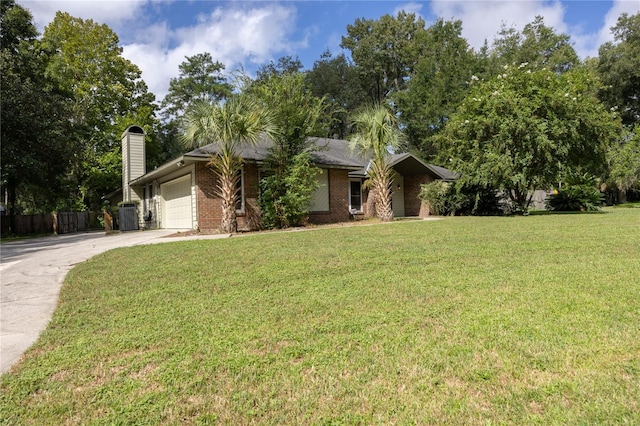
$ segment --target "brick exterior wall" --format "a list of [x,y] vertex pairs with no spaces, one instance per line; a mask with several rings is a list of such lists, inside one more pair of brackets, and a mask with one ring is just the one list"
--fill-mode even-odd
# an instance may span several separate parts
[[219,230],[221,219],[221,206],[220,199],[215,194],[215,190],[217,179],[211,169],[203,162],[199,162],[195,164],[196,186],[197,219],[199,229],[204,232],[213,232]]
[[424,175],[404,176],[404,189],[405,215],[408,217],[414,216],[421,217],[429,216],[429,210],[427,205],[418,198],[422,184],[431,183],[434,179],[432,176],[426,174]]
[[[198,220],[199,229],[203,232],[213,232],[218,231],[221,219],[221,202],[214,192],[216,179],[213,173],[206,163],[196,163],[196,185]],[[310,212],[309,217],[309,223],[318,224],[345,222],[351,220],[348,209],[349,203],[349,179],[347,170],[329,169],[329,212]],[[259,171],[256,164],[246,163],[243,170],[245,211],[237,215],[238,225],[238,230],[254,230],[260,227],[260,214],[258,204],[258,193]],[[427,205],[419,200],[420,185],[434,181],[431,175],[404,176],[404,190],[405,216],[412,216],[425,217],[429,215],[429,210]],[[366,216],[372,215],[371,202],[373,197],[369,196],[368,191],[363,190],[363,204]]]
[[260,212],[258,204],[259,186],[259,170],[256,163],[247,163],[243,165],[244,205],[244,212],[237,215],[238,226],[238,230],[242,230],[246,231],[260,229]]
[[[427,204],[422,202],[418,197],[422,184],[430,183],[434,180],[433,176],[426,174],[422,175],[404,176],[404,183],[403,188],[405,217],[425,217],[429,216],[429,209]],[[363,189],[363,204],[364,216],[369,218],[376,216],[375,205],[375,196],[372,191]]]
[[330,223],[345,222],[349,220],[349,179],[347,170],[329,169],[329,212],[311,212],[309,215],[309,223],[322,224]]
[[[211,169],[203,162],[196,163],[196,177],[197,217],[199,229],[203,232],[209,233],[218,231],[220,227],[221,217],[221,202],[219,197],[215,193],[215,188],[217,183],[217,179]],[[259,225],[259,211],[257,203],[259,174],[256,164],[248,163],[243,166],[244,192],[245,207],[244,212],[237,215],[238,227],[239,230],[247,230],[256,229]]]

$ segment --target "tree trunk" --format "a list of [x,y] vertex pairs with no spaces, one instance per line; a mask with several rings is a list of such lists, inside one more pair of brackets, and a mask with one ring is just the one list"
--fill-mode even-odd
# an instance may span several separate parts
[[235,203],[231,205],[226,201],[222,199],[222,215],[220,229],[223,233],[233,233],[237,231],[237,220],[235,208]]
[[376,206],[376,211],[381,221],[387,222],[393,220],[393,212],[391,202],[391,194],[390,183],[388,179],[384,179],[377,185],[376,191],[378,196]]
[[528,190],[522,190],[517,187],[508,191],[509,195],[511,199],[517,207],[518,209],[517,211],[519,214],[526,215],[532,198],[528,196]]
[[236,203],[237,199],[237,184],[240,178],[241,161],[232,154],[228,153],[211,157],[209,164],[217,178],[216,195],[221,199],[221,217],[220,230],[224,233],[233,233],[237,231]]
[[222,214],[220,228],[221,232],[226,233],[233,233],[237,231],[236,202],[236,191],[234,178],[232,177],[220,175],[220,190]]
[[8,205],[5,207],[9,216],[9,232],[10,234],[14,233],[15,228],[16,204],[16,192],[17,182],[13,179],[9,178],[7,182],[7,199]]
[[625,203],[627,202],[626,191],[627,190],[619,189],[618,190],[618,203],[621,204]]

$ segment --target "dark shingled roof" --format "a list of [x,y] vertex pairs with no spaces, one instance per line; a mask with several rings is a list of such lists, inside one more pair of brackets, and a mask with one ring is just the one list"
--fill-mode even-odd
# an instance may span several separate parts
[[[264,161],[268,154],[268,150],[272,146],[272,142],[263,134],[257,144],[252,146],[243,146],[238,152],[239,156],[250,161]],[[191,157],[208,158],[218,152],[218,144],[212,143],[195,149],[184,154],[184,157]]]
[[439,174],[442,179],[446,181],[452,181],[457,180],[460,176],[460,174],[452,171],[443,167],[437,166],[432,164],[428,165],[438,174]]
[[318,149],[313,155],[317,165],[321,165],[325,164],[328,165],[337,166],[348,165],[350,169],[361,169],[366,166],[368,162],[358,155],[358,153],[352,152],[347,141],[343,140],[324,138],[319,138],[315,137],[310,139]]
[[[366,172],[370,159],[361,157],[359,152],[354,152],[350,149],[348,141],[335,139],[313,137],[308,139],[316,146],[317,150],[312,153],[313,160],[319,166],[329,168],[350,169],[350,176],[366,177]],[[410,153],[392,154],[391,159],[392,167],[398,172],[405,176],[423,174],[426,170],[436,177],[448,181],[456,180],[459,175],[445,168],[426,163]],[[248,161],[263,162],[268,155],[273,143],[266,135],[262,135],[256,145],[242,147],[238,152],[239,156]],[[193,149],[177,159],[179,160],[203,161],[218,152],[218,145],[214,143]],[[154,175],[163,173],[162,169],[170,168],[174,160],[137,179],[141,183],[150,179]]]
[[[366,166],[366,162],[360,158],[357,154],[352,153],[349,149],[347,141],[341,140],[314,137],[309,139],[315,144],[318,149],[312,155],[314,162],[320,166],[324,166],[347,169],[358,169]],[[260,162],[265,160],[269,153],[269,149],[273,146],[273,142],[263,135],[256,145],[242,147],[238,152],[239,156],[246,160]],[[185,154],[184,157],[193,157],[206,158],[218,152],[218,147],[216,143],[200,147],[195,149]]]

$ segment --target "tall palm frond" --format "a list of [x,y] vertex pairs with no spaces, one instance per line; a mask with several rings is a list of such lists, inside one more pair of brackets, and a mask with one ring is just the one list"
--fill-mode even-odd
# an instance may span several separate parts
[[186,116],[185,121],[186,127],[183,139],[184,143],[191,146],[200,146],[212,143],[217,145],[217,153],[211,157],[210,164],[218,178],[216,193],[221,198],[222,212],[221,231],[226,232],[236,232],[237,224],[235,208],[237,199],[236,187],[238,180],[238,173],[242,165],[242,160],[238,154],[238,150],[245,145],[255,145],[259,140],[261,135],[265,134],[269,137],[276,135],[277,130],[269,113],[256,102],[247,96],[237,95],[220,104],[212,104],[205,102],[196,103]]
[[371,158],[367,173],[370,179],[369,187],[375,200],[376,213],[381,220],[388,221],[393,220],[393,212],[391,208],[392,182],[392,169],[390,165],[390,148],[398,148],[402,140],[402,134],[398,127],[396,118],[388,108],[380,104],[367,106],[355,115],[352,121],[356,131],[350,140],[350,146],[352,150],[359,149],[361,154],[364,158]]
[[385,106],[381,104],[374,104],[365,107],[355,114],[352,120],[352,125],[355,127],[356,131],[350,141],[350,146],[352,150],[359,149],[362,155],[366,157],[370,156],[375,159],[387,158],[389,155],[389,148],[398,148],[402,140],[402,135],[398,127],[398,123],[394,114]]

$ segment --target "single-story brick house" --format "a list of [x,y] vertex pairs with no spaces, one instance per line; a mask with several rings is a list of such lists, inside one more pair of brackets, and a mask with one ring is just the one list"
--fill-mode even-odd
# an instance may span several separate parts
[[[145,172],[144,132],[139,126],[130,126],[122,136],[123,172],[122,202],[137,202],[140,226],[149,228],[198,229],[207,232],[219,229],[221,217],[220,199],[214,194],[215,177],[208,165],[211,155],[216,154],[216,144],[211,144],[190,151],[152,171]],[[309,222],[317,224],[342,222],[358,216],[367,216],[371,210],[367,203],[367,190],[363,187],[368,161],[350,150],[347,141],[321,138],[311,138],[319,149],[313,154],[314,162],[322,171],[318,176],[319,184],[309,208]],[[396,175],[394,179],[392,205],[395,217],[421,216],[429,215],[428,208],[418,200],[420,185],[438,179],[453,180],[456,176],[447,169],[425,163],[411,153],[392,155],[391,162]],[[238,153],[244,160],[238,192],[239,196],[237,211],[239,231],[254,229],[259,222],[258,196],[262,165],[269,152],[270,142],[265,137],[257,145],[244,148]]]

